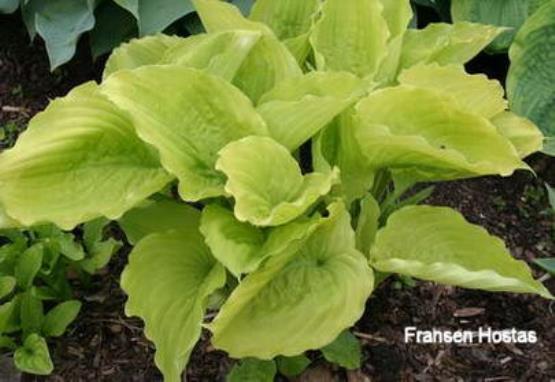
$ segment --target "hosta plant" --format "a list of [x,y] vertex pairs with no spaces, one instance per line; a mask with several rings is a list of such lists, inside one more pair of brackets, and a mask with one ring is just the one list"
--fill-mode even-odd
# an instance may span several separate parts
[[53,367],[46,341],[47,338],[61,336],[80,311],[81,303],[74,298],[68,276],[70,272],[76,275],[93,273],[107,263],[113,253],[121,245],[113,239],[103,240],[101,231],[106,223],[104,218],[86,223],[83,228],[83,241],[78,242],[73,234],[64,232],[52,224],[38,225],[28,230],[19,230],[12,220],[0,214],[0,351],[13,351],[14,364],[19,370],[29,373],[44,375],[52,372]]
[[[19,9],[31,41],[38,35],[44,40],[52,70],[69,61],[75,54],[78,42],[83,35],[87,33],[91,52],[94,58],[109,52],[123,42],[138,36],[146,36],[164,31],[171,27],[168,33],[182,32],[186,34],[194,34],[199,30],[198,20],[195,16],[191,0],[49,0],[0,0],[0,13],[13,13]],[[246,13],[252,5],[253,0],[228,0],[240,7]]]
[[[91,82],[78,87],[36,116],[13,149],[0,154],[0,201],[8,217],[28,226],[50,221],[65,230],[98,216],[118,220],[134,248],[120,282],[129,296],[125,312],[145,320],[145,334],[156,345],[156,363],[167,381],[178,381],[203,327],[212,332],[212,344],[235,358],[268,360],[299,356],[308,350],[325,348],[361,318],[367,300],[381,279],[392,273],[469,288],[535,294],[551,299],[550,291],[534,279],[526,263],[513,259],[503,243],[450,208],[416,205],[426,194],[405,194],[415,184],[493,175],[510,176],[514,171],[529,169],[521,159],[541,148],[542,136],[533,123],[507,110],[502,85],[481,75],[468,75],[462,66],[503,32],[495,27],[468,23],[434,24],[422,30],[407,30],[412,14],[408,0],[312,0],[258,0],[247,19],[233,5],[215,0],[194,1],[207,33],[186,39],[161,35],[133,41],[118,48],[108,60],[101,85]],[[275,365],[266,364],[268,373],[275,372]],[[214,320],[204,320],[208,308]]]
[[488,48],[488,52],[495,53],[506,52],[510,46],[515,36],[519,29],[529,17],[537,11],[542,5],[552,0],[456,0],[451,2],[451,15],[454,21],[469,21],[505,27],[506,31],[493,41]]
[[555,52],[555,0],[541,0],[541,6],[526,21],[517,34],[509,51],[509,55],[511,62],[507,80],[507,95],[510,103],[510,107],[520,114],[529,118],[536,123],[546,137],[545,146],[542,152],[555,157],[555,90],[552,84],[555,77],[555,60],[553,60],[553,52]]

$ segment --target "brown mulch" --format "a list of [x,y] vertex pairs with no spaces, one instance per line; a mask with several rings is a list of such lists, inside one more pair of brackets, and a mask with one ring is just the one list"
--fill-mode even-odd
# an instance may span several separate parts
[[[365,315],[356,326],[357,334],[364,344],[364,360],[362,370],[348,373],[325,364],[320,358],[299,381],[423,381],[555,381],[555,320],[553,304],[538,297],[503,293],[496,294],[435,285],[419,281],[411,288],[391,278],[378,288],[368,302]],[[125,297],[118,285],[119,275],[127,259],[125,250],[115,257],[106,270],[92,278],[91,282],[76,289],[76,295],[85,302],[79,318],[62,338],[50,341],[52,356],[57,370],[48,378],[25,376],[25,380],[72,381],[160,381],[161,377],[153,363],[153,348],[143,336],[141,320],[126,318],[123,309]],[[430,199],[430,204],[450,206],[462,212],[470,222],[479,224],[505,239],[514,256],[526,261],[555,254],[555,218],[549,208],[543,188],[543,180],[555,185],[555,160],[539,156],[530,160],[539,177],[522,172],[508,178],[493,177],[440,184]],[[40,41],[30,44],[18,16],[0,16],[0,126],[11,122],[22,130],[31,116],[45,107],[50,99],[64,94],[76,85],[98,77],[102,62],[93,65],[84,45],[80,47],[78,56],[69,64],[53,73],[49,71],[45,51]],[[405,326],[452,329],[465,328],[476,330],[478,326],[490,326],[497,329],[537,330],[539,343],[531,345],[497,345],[481,344],[462,346],[404,344],[402,336]],[[187,372],[189,381],[222,381],[233,362],[222,353],[211,348],[205,337],[194,351]],[[546,285],[555,292],[555,282],[552,278]],[[544,274],[533,265],[537,277]]]

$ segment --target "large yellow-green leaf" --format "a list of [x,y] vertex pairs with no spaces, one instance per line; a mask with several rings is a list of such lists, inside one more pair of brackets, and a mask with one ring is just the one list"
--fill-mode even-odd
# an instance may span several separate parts
[[293,356],[298,355],[309,349],[318,349],[333,341],[341,332],[355,323],[363,313],[365,302],[373,287],[373,275],[363,255],[355,249],[355,236],[350,224],[350,217],[342,204],[335,204],[329,207],[330,217],[319,219],[307,233],[305,238],[293,241],[280,252],[273,255],[257,270],[245,278],[222,307],[218,316],[209,326],[214,335],[212,342],[215,347],[226,351],[233,357],[239,358],[252,356],[262,359],[270,359],[278,355]]
[[165,52],[174,45],[181,43],[184,39],[179,37],[164,35],[166,34],[157,34],[159,35],[145,37],[140,39],[135,39],[116,48],[110,56],[105,66],[103,77],[105,79],[112,74],[118,71],[126,69],[134,69],[143,66],[157,64],[162,58]]
[[263,120],[256,112],[250,101],[237,89],[222,79],[197,70],[178,66],[168,65],[164,66],[149,66],[130,71],[121,71],[109,77],[102,86],[102,91],[117,105],[128,112],[140,137],[158,149],[161,159],[162,165],[179,179],[179,193],[184,200],[195,201],[224,194],[225,177],[214,169],[218,151],[231,141],[250,135],[267,135],[267,129]]
[[145,334],[156,346],[155,362],[163,374],[166,382],[181,382],[181,374],[187,363],[191,352],[200,335],[207,297],[213,292],[224,285],[226,277],[224,268],[213,259],[199,232],[168,231],[150,235],[139,242],[130,255],[129,264],[122,273],[121,283],[122,287],[129,297],[125,308],[127,316],[140,316],[145,321]]
[[293,78],[300,78],[302,75],[302,71],[299,66],[296,59],[284,44],[280,42],[273,36],[264,35],[256,45],[239,70],[233,82],[236,86],[249,96],[254,103],[257,103],[261,96],[283,81]]
[[124,231],[129,242],[134,245],[142,239],[152,233],[163,232],[173,229],[190,232],[191,231],[197,231],[200,223],[200,211],[189,205],[167,198],[159,198],[157,199],[150,199],[145,201],[135,208],[127,212],[119,219],[119,223]]
[[[525,21],[535,7],[530,4],[535,1],[525,0],[457,0],[451,2],[451,14],[454,22],[466,21],[499,26],[508,28],[508,30],[492,42],[488,48],[493,52],[503,52],[508,49],[516,33]],[[544,2],[546,0],[536,0],[535,3]]]
[[360,201],[360,212],[357,220],[356,233],[356,237],[357,249],[365,255],[368,255],[374,241],[379,225],[379,221],[381,213],[380,206],[374,197],[369,193],[365,198]]
[[372,185],[374,181],[375,169],[367,163],[357,138],[358,123],[353,107],[343,113],[323,130],[318,135],[313,141],[312,149],[313,165],[317,171],[326,172],[330,171],[332,166],[336,166],[340,168],[341,180],[340,187],[342,196],[348,205],[355,199],[363,197]]
[[300,66],[303,67],[309,54],[311,51],[311,47],[309,39],[311,33],[308,32],[303,34],[296,37],[284,40],[283,43],[288,49],[295,58]]
[[219,205],[213,204],[203,208],[200,230],[205,237],[205,241],[210,248],[213,256],[238,278],[242,275],[255,271],[265,259],[280,253],[285,249],[292,247],[295,243],[299,243],[311,233],[317,224],[317,218],[300,218],[288,224],[268,229],[263,229],[238,221],[233,212]]
[[387,53],[387,42],[390,35],[387,24],[382,14],[383,6],[379,0],[327,0],[323,6],[321,17],[315,26],[311,38],[311,42],[315,52],[316,63],[319,70],[336,71],[349,71],[361,77],[373,77]]
[[266,34],[273,35],[272,31],[266,24],[246,19],[237,7],[224,1],[218,0],[192,0],[197,11],[207,32],[211,33],[226,30],[235,30],[239,29],[260,31]]
[[296,149],[309,139],[365,93],[364,82],[354,75],[347,72],[312,72],[300,78],[288,80],[280,83],[272,90],[261,98],[257,110],[266,122],[271,136],[277,141],[292,151]]
[[238,87],[255,102],[266,92],[282,81],[288,78],[301,76],[302,72],[295,58],[289,51],[286,46],[279,42],[269,27],[262,23],[249,20],[243,17],[239,10],[231,4],[217,0],[194,0],[195,5],[205,27],[209,33],[221,31],[240,29],[258,31],[264,33],[244,62],[233,82]]
[[261,22],[269,26],[280,40],[283,40],[296,37],[309,31],[312,23],[312,18],[320,6],[320,0],[257,0],[253,6],[250,17],[253,20]]
[[198,69],[202,69],[211,74],[218,75],[231,82],[234,78],[247,57],[261,37],[261,33],[257,31],[235,30],[194,36],[184,40],[167,51],[162,60],[162,63],[177,64]]
[[21,223],[18,222],[6,214],[5,210],[0,205],[0,230],[5,229],[17,228],[21,227]]
[[298,217],[322,196],[327,194],[338,179],[338,171],[332,171],[326,174],[316,172],[303,176],[298,164],[286,148],[270,138],[264,137],[248,137],[229,144],[220,151],[216,168],[224,173],[228,178],[224,189],[235,198],[235,215],[239,221],[251,223],[258,226],[274,226],[284,224]]
[[401,60],[401,67],[407,68],[420,62],[425,63],[436,62],[441,65],[450,64],[463,64],[473,58],[496,38],[505,29],[492,26],[463,22],[459,22],[454,24],[434,23],[421,30],[410,29],[406,32],[403,44]]
[[261,230],[249,224],[238,221],[230,210],[215,204],[203,208],[200,230],[204,236],[206,242],[215,258],[220,262],[233,274],[237,277],[255,270],[263,259],[262,245],[264,244],[265,236]]
[[546,136],[555,136],[555,86],[553,86],[555,75],[555,0],[550,0],[527,20],[518,33],[509,52],[511,63],[507,80],[507,92],[511,108],[517,114],[525,116],[537,124]]
[[467,74],[462,66],[458,65],[453,65],[441,66],[436,63],[431,64],[422,64],[416,65],[402,72],[399,77],[399,83],[432,90],[438,92],[446,97],[453,97],[458,106],[467,113],[478,114],[488,119],[504,111],[507,107],[507,103],[504,97],[504,90],[501,84],[494,80],[490,80],[484,75],[473,75]]
[[376,91],[357,105],[358,126],[356,130],[357,140],[364,155],[367,165],[377,169],[388,168],[394,172],[409,173],[413,179],[424,180],[437,180],[476,176],[491,174],[510,175],[517,169],[527,167],[520,160],[516,150],[506,137],[501,135],[493,124],[481,117],[461,111],[452,100],[432,91],[413,87],[400,86]]
[[535,124],[530,121],[511,112],[506,111],[499,114],[492,119],[492,123],[496,126],[501,134],[509,139],[517,151],[520,157],[524,158],[534,153],[542,150],[544,136]]
[[390,34],[390,39],[393,39],[404,34],[408,27],[413,15],[410,1],[406,0],[379,0],[383,7],[382,14],[387,24]]
[[378,232],[374,246],[371,252],[371,266],[383,272],[398,273],[441,283],[475,289],[529,293],[535,293],[548,298],[552,298],[548,290],[539,282],[534,280],[526,262],[514,260],[501,239],[490,235],[483,228],[469,223],[457,212],[449,208],[425,206],[412,206],[401,209],[390,216],[386,226]]
[[356,95],[362,95],[371,90],[371,85],[368,81],[364,81],[349,72],[322,72],[314,71],[304,75],[300,78],[291,79],[282,82],[261,97],[259,105],[273,101],[296,101],[301,100],[308,95],[319,97],[324,97],[347,98]]
[[75,225],[101,216],[116,219],[139,202],[162,188],[172,178],[161,168],[157,153],[137,137],[129,117],[99,93],[95,84],[88,83],[77,88],[66,97],[53,101],[45,111],[35,116],[13,149],[6,151],[0,155],[0,201],[9,216],[28,226],[41,222],[52,222],[65,229],[72,229]]
[[381,64],[377,77],[378,82],[390,83],[394,80],[398,71],[403,43],[404,35],[413,16],[412,8],[409,0],[380,0],[383,6],[383,17],[387,23],[390,34],[387,46],[387,54]]

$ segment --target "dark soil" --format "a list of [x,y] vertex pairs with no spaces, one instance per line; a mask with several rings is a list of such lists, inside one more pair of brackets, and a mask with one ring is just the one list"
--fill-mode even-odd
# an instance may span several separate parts
[[[356,326],[356,334],[364,344],[364,362],[361,370],[347,373],[329,366],[319,358],[298,381],[475,381],[555,381],[555,320],[552,303],[538,297],[503,293],[496,294],[435,285],[431,283],[419,282],[411,288],[394,279],[389,279],[378,288],[368,302],[365,315]],[[47,378],[24,376],[25,380],[72,381],[159,381],[161,377],[153,363],[153,348],[143,336],[141,320],[126,318],[123,312],[125,297],[118,285],[118,278],[126,260],[126,251],[122,251],[105,270],[93,278],[91,285],[76,289],[76,295],[84,301],[83,312],[63,338],[50,341],[52,355],[56,368],[55,374]],[[450,206],[462,212],[468,220],[486,227],[490,232],[505,239],[514,256],[530,263],[535,258],[551,256],[555,253],[555,217],[549,209],[543,185],[544,180],[555,185],[555,161],[539,156],[530,160],[539,177],[523,172],[508,178],[493,177],[440,184],[430,199],[430,204]],[[60,70],[50,73],[45,52],[40,40],[31,45],[17,16],[0,16],[0,126],[11,125],[14,130],[23,130],[29,118],[45,107],[50,99],[63,95],[76,85],[98,77],[102,63],[93,64],[84,46],[80,47],[78,57]],[[480,326],[489,326],[495,329],[513,328],[537,331],[539,343],[531,345],[494,345],[480,344],[461,346],[404,344],[403,331],[406,326],[452,329],[467,328],[475,331]],[[222,381],[233,362],[222,353],[213,350],[205,337],[193,353],[187,372],[189,381]],[[14,131],[0,147],[10,146],[18,133]],[[553,278],[545,284],[555,292],[555,282]],[[472,68],[477,71],[484,63],[477,61]],[[544,274],[533,265],[537,278]]]

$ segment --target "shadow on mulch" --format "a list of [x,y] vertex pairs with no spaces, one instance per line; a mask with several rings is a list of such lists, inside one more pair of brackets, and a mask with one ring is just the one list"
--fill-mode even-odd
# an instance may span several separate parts
[[[496,294],[435,285],[420,281],[413,287],[405,287],[391,278],[379,286],[368,302],[365,314],[356,326],[356,333],[363,342],[364,362],[361,371],[345,373],[317,360],[311,368],[299,381],[387,381],[483,380],[488,381],[549,381],[555,379],[555,318],[552,304],[538,297],[503,293]],[[25,381],[158,381],[162,378],[154,366],[152,345],[143,337],[141,320],[126,318],[123,311],[125,297],[118,285],[119,275],[126,261],[127,252],[121,251],[103,272],[95,276],[88,287],[77,289],[75,294],[85,302],[80,316],[64,337],[50,342],[56,372],[48,378],[25,376]],[[470,222],[479,224],[505,239],[514,256],[528,262],[535,258],[551,256],[555,253],[555,218],[549,210],[541,178],[555,184],[555,161],[537,156],[531,161],[540,178],[521,172],[510,178],[493,177],[439,184],[428,203],[436,205],[449,206],[462,212]],[[103,63],[93,64],[84,46],[80,47],[77,57],[69,64],[53,73],[49,72],[45,51],[39,40],[30,45],[24,29],[17,16],[0,16],[0,106],[9,108],[0,112],[0,125],[12,123],[22,130],[29,118],[47,105],[49,99],[65,94],[76,85],[98,77]],[[480,344],[463,346],[403,344],[403,333],[406,326],[455,330],[465,328],[476,330],[480,326],[502,329],[536,330],[539,342],[532,345],[500,345]],[[194,350],[187,372],[188,381],[223,381],[233,362],[222,353],[211,348],[204,332],[203,339]],[[552,278],[546,285],[555,292],[555,283]],[[537,277],[543,273],[533,266]]]

